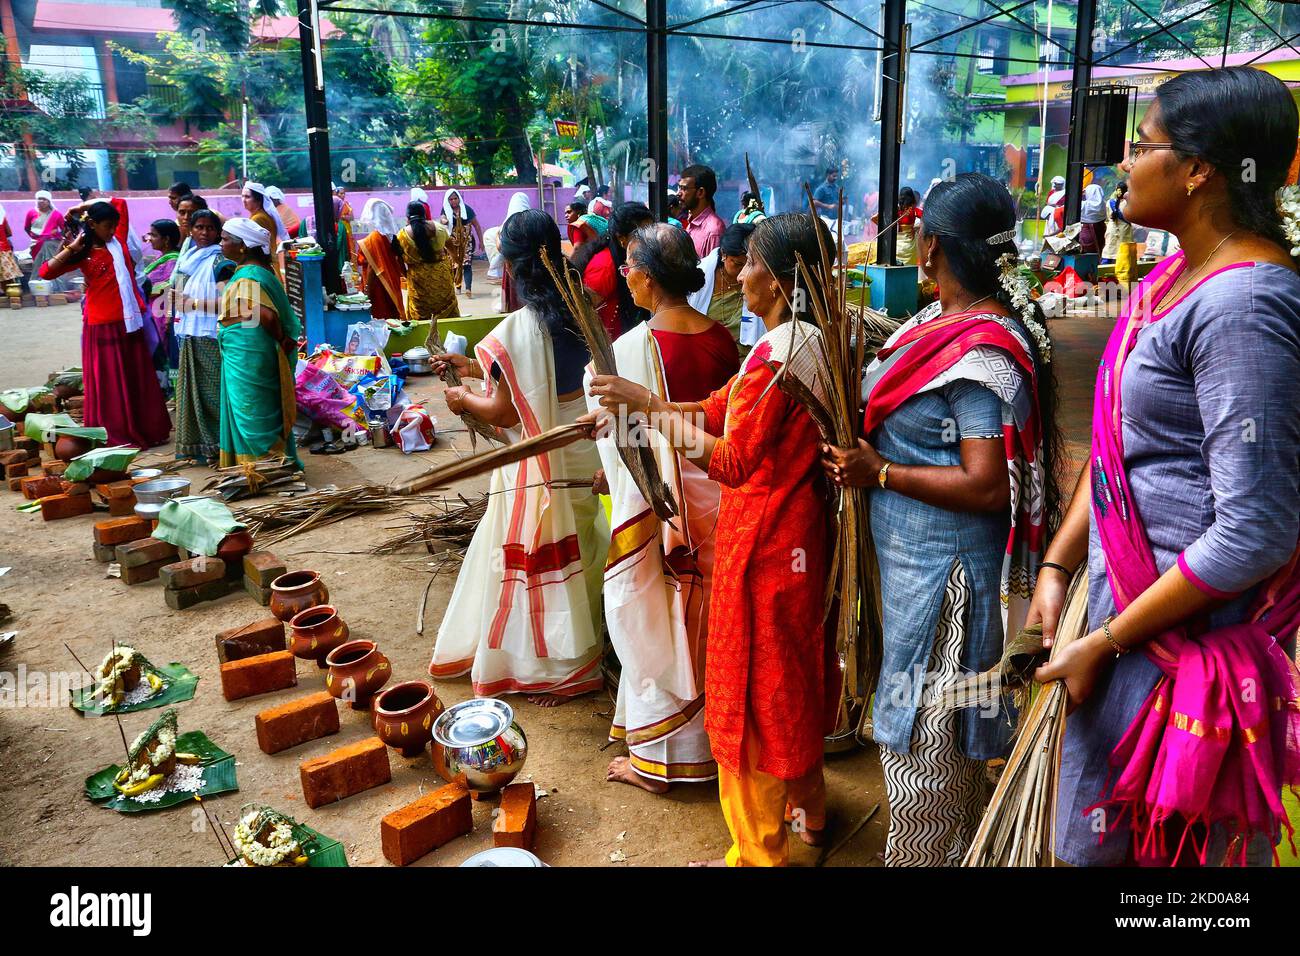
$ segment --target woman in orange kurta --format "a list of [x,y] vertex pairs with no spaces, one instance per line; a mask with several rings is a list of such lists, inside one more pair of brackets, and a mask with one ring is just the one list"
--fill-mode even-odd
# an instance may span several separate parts
[[825,823],[825,794],[822,772],[823,737],[833,726],[839,691],[836,669],[828,667],[834,648],[823,622],[829,542],[828,510],[818,462],[819,434],[807,411],[775,387],[767,388],[790,343],[818,334],[810,324],[792,321],[789,303],[805,298],[793,295],[797,254],[809,262],[819,260],[818,221],[805,214],[787,214],[765,220],[754,233],[740,278],[748,307],[772,330],[755,347],[738,376],[700,403],[668,403],[644,387],[613,376],[594,377],[590,390],[608,410],[649,414],[651,423],[680,453],[700,464],[722,488],[715,542],[715,581],[709,616],[705,679],[705,724],[719,771],[720,798],[733,841],[726,865],[784,865],[789,855],[785,819],[789,815],[806,842],[816,843]]
[[405,314],[401,286],[405,271],[400,257],[394,247],[397,227],[392,208],[385,201],[371,199],[363,210],[361,223],[369,225],[371,230],[358,245],[361,287],[371,301],[371,314],[373,319],[402,319]]

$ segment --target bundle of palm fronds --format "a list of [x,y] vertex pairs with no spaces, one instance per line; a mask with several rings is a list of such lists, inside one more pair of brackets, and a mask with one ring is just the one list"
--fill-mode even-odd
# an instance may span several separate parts
[[235,516],[255,538],[259,547],[268,547],[295,535],[360,514],[382,512],[409,505],[410,498],[395,493],[390,487],[379,485],[359,485],[343,489],[328,488],[286,500],[277,500],[234,510]]
[[421,545],[431,554],[435,553],[434,543],[438,542],[453,549],[467,548],[479,523],[486,512],[488,495],[482,494],[472,501],[461,494],[454,498],[441,498],[433,501],[434,512],[427,514],[409,514],[404,524],[385,525],[385,529],[398,532],[372,548],[370,553],[378,555],[395,554],[415,545]]
[[[595,372],[600,375],[617,375],[617,368],[612,345],[605,327],[588,299],[580,276],[563,262],[554,264],[543,248],[541,253],[543,262],[554,280],[562,298],[587,342]],[[640,428],[631,428],[624,434],[622,429],[615,429],[613,435],[620,457],[642,496],[660,520],[667,521],[678,514],[678,507],[672,490],[663,479],[648,442],[639,438]]]
[[[1063,681],[1055,681],[1039,689],[1022,715],[1014,745],[963,865],[968,867],[1053,866],[1058,779],[1068,697]],[[1087,571],[1082,569],[1075,576],[1069,588],[1051,652],[1052,658],[1087,631]]]
[[[500,432],[469,411],[463,411],[459,416],[470,431],[471,445],[473,449],[475,435],[479,435],[496,444],[503,444],[503,438]],[[447,364],[445,369],[441,376],[442,381],[449,386],[459,386],[463,383],[460,375],[452,364]],[[429,341],[437,353],[443,353],[447,351],[441,340],[435,336]]]
[[[806,317],[821,334],[807,337],[792,336],[789,354],[772,356],[782,363],[775,380],[779,388],[806,408],[827,443],[840,447],[855,447],[864,422],[861,401],[863,372],[881,345],[899,324],[887,315],[849,304],[846,273],[838,267],[838,254],[819,232],[820,260],[812,263],[798,259],[799,293],[807,296]],[[838,656],[843,672],[844,696],[836,738],[843,737],[866,720],[865,702],[875,684],[881,661],[879,574],[870,535],[867,489],[843,488],[834,509],[837,519],[834,553],[826,590],[826,614],[834,614]],[[843,213],[841,200],[835,241],[842,247]],[[808,197],[811,214],[817,218],[810,191]]]
[[306,491],[306,486],[301,482],[302,470],[290,459],[281,457],[277,459],[269,459],[216,469],[217,475],[205,485],[204,491],[215,491],[227,502],[266,493],[292,491]]
[[432,469],[415,478],[393,486],[392,491],[403,496],[435,488],[448,487],[452,482],[475,477],[516,462],[562,448],[589,436],[589,428],[577,423],[559,426],[541,434],[521,441]]

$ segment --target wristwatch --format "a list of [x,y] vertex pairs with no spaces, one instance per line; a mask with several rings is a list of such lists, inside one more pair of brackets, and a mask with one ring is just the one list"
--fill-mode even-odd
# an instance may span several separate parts
[[880,488],[885,489],[887,480],[887,474],[892,462],[885,461],[878,474],[878,481]]

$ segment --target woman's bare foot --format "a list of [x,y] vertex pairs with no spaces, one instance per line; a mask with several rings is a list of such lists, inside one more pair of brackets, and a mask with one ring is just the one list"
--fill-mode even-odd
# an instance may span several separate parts
[[540,707],[547,708],[555,707],[568,702],[573,699],[552,694],[538,694],[525,697],[528,701]]
[[804,844],[815,848],[819,848],[824,846],[826,842],[826,836],[827,830],[824,828],[819,830],[804,829],[797,831],[799,837]]
[[610,763],[607,770],[606,782],[622,782],[637,786],[652,793],[659,794],[667,792],[670,784],[643,776],[633,768],[628,757],[620,756],[613,759]]
[[715,867],[726,867],[726,860],[720,858],[711,860],[698,860],[689,862],[688,866],[692,868]]

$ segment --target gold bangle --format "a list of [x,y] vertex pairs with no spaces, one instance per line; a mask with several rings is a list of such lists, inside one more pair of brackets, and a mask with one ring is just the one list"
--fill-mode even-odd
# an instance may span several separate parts
[[647,387],[647,394],[646,407],[644,413],[648,420],[651,415],[651,407],[653,396],[652,390]]
[[1116,641],[1113,636],[1110,629],[1110,625],[1116,615],[1111,615],[1103,620],[1101,628],[1105,639],[1115,651],[1117,656],[1128,653],[1130,649]]
[[892,462],[885,461],[878,474],[878,482],[881,489],[886,489],[887,475]]

